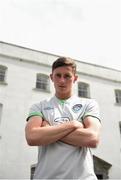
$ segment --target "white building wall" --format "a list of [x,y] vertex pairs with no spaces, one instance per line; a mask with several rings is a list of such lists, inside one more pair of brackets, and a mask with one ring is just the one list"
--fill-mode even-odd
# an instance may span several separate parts
[[[37,147],[29,147],[26,143],[24,132],[26,121],[25,122],[29,108],[32,104],[52,95],[54,93],[54,89],[50,81],[50,93],[42,92],[35,90],[36,76],[37,73],[43,73],[49,75],[51,72],[51,65],[53,61],[57,58],[57,56],[28,49],[0,42],[0,65],[4,65],[8,68],[6,81],[7,85],[0,84],[0,103],[3,104],[3,109],[0,127],[0,133],[1,137],[0,142],[0,178],[12,179],[25,178],[30,178],[30,166],[37,162]],[[102,67],[89,64],[77,61],[77,68],[79,77],[77,81],[82,81],[88,83],[90,86],[90,92],[91,98],[95,98],[98,102],[100,106],[102,121],[102,131],[101,142],[98,148],[94,150],[94,154],[105,161],[111,164],[112,166],[109,173],[109,177],[112,178],[117,179],[121,178],[121,151],[120,153],[121,145],[121,139],[119,129],[119,121],[121,121],[121,106],[117,106],[115,103],[115,98],[114,89],[121,89],[121,72]],[[77,94],[77,84],[74,89]]]
[[101,114],[102,132],[101,138],[101,142],[98,148],[95,152],[96,155],[107,162],[113,165],[111,169],[110,170],[109,177],[114,179],[116,178],[120,178],[121,180],[121,170],[120,168],[121,164],[121,160],[120,156],[121,152],[121,140],[119,128],[119,121],[121,121],[121,115],[120,117],[121,110],[121,106],[117,106],[115,102],[115,97],[114,90],[117,89],[121,89],[121,84],[106,80],[104,80],[97,78],[93,78],[89,77],[87,82],[86,78],[84,78],[84,81],[90,84],[90,90],[91,98],[95,98],[98,102],[100,107]]

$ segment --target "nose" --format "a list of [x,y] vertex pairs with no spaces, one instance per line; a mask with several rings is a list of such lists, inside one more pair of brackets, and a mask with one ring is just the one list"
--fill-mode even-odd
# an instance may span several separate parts
[[65,79],[62,75],[59,79],[60,82],[65,82]]
[[65,81],[64,77],[61,77],[60,80],[60,82],[64,82]]

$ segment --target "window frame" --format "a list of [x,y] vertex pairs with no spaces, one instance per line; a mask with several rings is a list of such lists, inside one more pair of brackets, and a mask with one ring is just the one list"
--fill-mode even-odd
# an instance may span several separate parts
[[119,121],[119,126],[120,136],[121,134],[121,121]]
[[[0,103],[0,127],[1,125],[2,117],[3,109],[3,105],[4,104]],[[1,133],[0,131],[0,140],[2,138]]]
[[115,89],[115,102],[116,104],[121,106],[121,89]]
[[[81,97],[86,98],[90,98],[90,87],[88,83],[83,82],[79,81],[78,84],[78,96]],[[80,87],[82,84],[83,88],[80,88]],[[82,96],[82,94],[83,94],[83,95]]]
[[0,84],[6,84],[6,72],[8,68],[6,66],[2,65],[0,65]]
[[36,82],[35,89],[41,91],[46,92],[50,92],[50,83],[49,76],[46,74],[41,73],[37,73],[36,76]]

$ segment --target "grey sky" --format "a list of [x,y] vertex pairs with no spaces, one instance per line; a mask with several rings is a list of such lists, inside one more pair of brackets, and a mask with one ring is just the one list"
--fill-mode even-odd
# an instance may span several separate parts
[[53,53],[53,54],[69,56],[76,59],[83,61],[97,64],[121,70],[121,58],[120,49],[121,51],[120,43],[121,39],[120,32],[120,25],[121,17],[120,13],[121,7],[120,0],[0,0],[0,41],[3,41],[42,51]]

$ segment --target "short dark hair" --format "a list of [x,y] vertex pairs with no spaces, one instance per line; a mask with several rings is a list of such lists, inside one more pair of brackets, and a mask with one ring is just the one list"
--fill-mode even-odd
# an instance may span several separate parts
[[71,66],[75,73],[76,71],[76,65],[74,61],[74,60],[69,57],[60,57],[55,61],[54,62],[52,65],[52,71],[57,68],[59,67],[66,66]]

